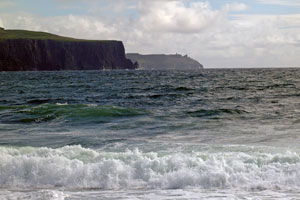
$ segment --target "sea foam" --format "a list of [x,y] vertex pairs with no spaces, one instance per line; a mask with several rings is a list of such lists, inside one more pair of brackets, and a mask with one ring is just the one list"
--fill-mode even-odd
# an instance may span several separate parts
[[216,153],[200,152],[186,153],[167,153],[161,154],[152,152],[148,153],[143,153],[137,150],[116,153],[110,152],[102,152],[77,146],[67,146],[59,149],[24,147],[20,148],[0,147],[0,187],[5,188],[51,188],[88,189],[94,188],[99,189],[134,189],[138,188],[151,189],[175,189],[195,187],[209,189],[243,188],[251,190],[279,189],[300,189],[300,174],[299,170],[300,166],[300,158],[299,154],[292,152],[280,153],[282,154],[262,153],[222,152]]

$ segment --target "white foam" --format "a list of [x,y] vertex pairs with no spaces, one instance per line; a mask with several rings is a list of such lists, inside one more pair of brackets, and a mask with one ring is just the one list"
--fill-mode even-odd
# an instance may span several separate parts
[[63,200],[69,197],[71,196],[65,193],[61,191],[49,190],[27,190],[23,191],[17,190],[7,191],[0,190],[0,200],[11,200],[30,199],[34,199],[39,200],[37,199],[50,200]]
[[300,159],[299,154],[293,152],[277,153],[261,153],[257,152],[252,154],[239,152],[213,153],[198,152],[188,153],[172,153],[161,155],[154,153],[143,153],[137,150],[118,153],[103,152],[99,152],[79,146],[68,146],[58,149],[25,147],[23,148],[14,148],[0,147],[0,187],[5,188],[53,188],[57,187],[87,189],[91,188],[114,189],[125,189],[146,188],[167,189],[190,188],[197,187],[199,188],[210,189],[243,188],[256,191],[256,190],[273,189],[279,188],[284,189],[300,189]]
[[57,106],[63,106],[70,105],[66,102],[64,103],[56,103]]

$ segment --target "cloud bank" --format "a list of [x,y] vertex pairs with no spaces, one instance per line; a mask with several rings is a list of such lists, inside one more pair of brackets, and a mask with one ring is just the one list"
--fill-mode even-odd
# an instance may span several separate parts
[[[298,55],[300,55],[300,14],[288,15],[248,15],[240,13],[250,7],[242,3],[225,4],[218,9],[214,9],[209,2],[182,0],[156,0],[150,1],[122,0],[110,1],[80,0],[90,7],[85,14],[73,14],[45,17],[26,12],[6,13],[0,13],[0,20],[5,28],[27,29],[51,32],[57,34],[79,38],[94,39],[115,39],[124,41],[127,52],[152,53],[178,53],[187,54],[197,59],[207,67],[293,67],[300,66]],[[60,5],[66,6],[78,0],[61,0]],[[273,3],[280,3],[280,0],[273,0]],[[265,0],[257,0],[262,4]]]

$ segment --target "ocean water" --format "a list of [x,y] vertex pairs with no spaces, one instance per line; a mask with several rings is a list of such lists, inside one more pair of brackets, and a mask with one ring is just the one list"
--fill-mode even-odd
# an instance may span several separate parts
[[300,69],[206,69],[199,71],[72,71],[50,72],[0,72],[0,199],[136,199],[300,199]]

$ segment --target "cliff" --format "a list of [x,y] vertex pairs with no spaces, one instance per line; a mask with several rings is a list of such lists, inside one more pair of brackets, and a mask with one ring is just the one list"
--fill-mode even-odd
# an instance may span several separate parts
[[43,70],[90,70],[113,69],[135,69],[137,66],[133,64],[130,60],[125,58],[125,51],[122,41],[109,41],[87,40],[82,40],[54,35],[49,33],[18,30],[5,30],[1,27],[0,32],[0,71]]
[[204,66],[197,61],[187,56],[183,56],[179,54],[169,55],[157,54],[147,55],[143,55],[135,53],[130,53],[125,55],[127,56],[126,57],[130,59],[134,62],[138,62],[139,66],[140,69],[153,70],[195,70],[202,69],[203,67]]

